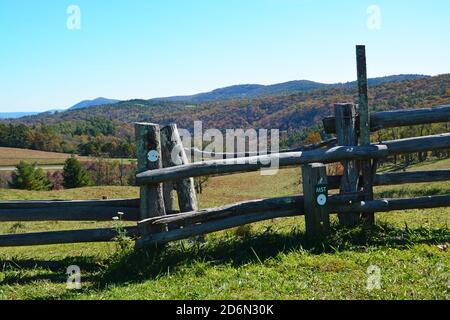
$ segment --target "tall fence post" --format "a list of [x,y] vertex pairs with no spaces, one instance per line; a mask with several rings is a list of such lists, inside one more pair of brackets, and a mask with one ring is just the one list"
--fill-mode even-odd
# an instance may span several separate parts
[[[357,69],[358,88],[359,96],[359,108],[360,130],[360,145],[363,146],[370,144],[370,116],[368,102],[368,84],[367,75],[366,54],[365,45],[356,45]],[[372,167],[372,162],[368,160],[361,163],[363,180],[362,182],[363,190],[365,194],[365,200],[373,200],[373,171],[377,169]],[[375,221],[374,213],[366,213],[362,215],[366,224],[373,225]],[[374,167],[376,167],[376,162],[374,162]]]
[[327,196],[328,192],[326,166],[321,163],[313,163],[302,166],[302,176],[303,184],[304,202],[305,216],[306,234],[309,239],[316,239],[326,235],[329,231],[330,223],[328,206],[327,201]]
[[[138,168],[139,173],[149,170],[162,169],[160,130],[159,125],[148,123],[135,123],[136,147],[137,152]],[[166,215],[163,197],[163,188],[161,182],[153,185],[145,185],[140,188],[140,196],[141,200],[140,209],[141,218],[142,220],[153,217],[162,216]]]
[[[354,104],[335,104],[334,108],[335,116],[336,133],[337,135],[338,145],[345,146],[356,146],[358,141],[356,127],[356,108]],[[359,169],[356,161],[352,160],[346,160],[341,162],[344,168],[340,186],[340,193],[341,195],[358,192]],[[359,213],[348,213],[342,214],[338,213],[339,221],[341,225],[350,227],[358,224],[360,215]]]
[[[173,167],[189,163],[185,150],[184,150],[180,135],[176,124],[172,124],[161,129],[161,138],[163,159],[164,167]],[[188,178],[176,182],[167,186],[168,189],[175,187],[178,197],[178,203],[181,212],[189,212],[198,210],[197,196],[196,196],[194,180],[193,178]],[[166,193],[168,193],[167,189]]]

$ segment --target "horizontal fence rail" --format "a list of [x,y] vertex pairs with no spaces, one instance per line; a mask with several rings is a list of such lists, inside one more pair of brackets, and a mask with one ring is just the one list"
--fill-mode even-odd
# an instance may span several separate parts
[[146,171],[137,175],[136,181],[138,185],[153,184],[192,177],[232,173],[256,171],[260,169],[269,167],[271,163],[278,163],[280,167],[299,165],[316,162],[325,163],[339,162],[343,160],[359,160],[375,158],[383,158],[395,154],[428,151],[450,148],[450,134],[435,135],[382,142],[384,144],[358,147],[350,147],[338,146],[331,149],[277,154],[244,158],[208,161],[188,164],[170,168],[165,168],[156,170]]
[[[433,123],[441,123],[450,122],[450,105],[444,105],[431,108],[404,110],[400,110],[380,112],[374,112],[370,114],[370,128],[372,132],[382,129],[405,126],[419,125]],[[322,120],[325,132],[329,134],[336,133],[335,117],[328,117]],[[359,117],[357,117],[357,123],[359,123]]]
[[[117,216],[117,212],[123,212],[122,220],[127,221],[140,221],[139,212],[140,199],[125,199],[121,200],[67,201],[14,201],[0,202],[0,222],[19,221],[111,221],[113,217]],[[437,170],[433,171],[399,172],[376,174],[373,181],[375,186],[394,185],[431,182],[450,181],[450,170]],[[328,187],[331,191],[340,188],[342,176],[328,176]],[[167,216],[160,218],[169,220],[175,217],[171,214],[177,213],[177,211],[169,212]]]
[[[152,230],[152,226],[159,225],[168,225],[170,231],[166,232],[150,233],[137,240],[137,247],[154,243],[163,243],[183,239],[187,237],[218,231],[250,223],[283,217],[299,216],[304,214],[304,196],[299,196],[249,201],[227,206],[202,210],[195,212],[175,214],[170,216],[153,218],[142,221],[139,225],[139,229],[135,227],[126,227],[125,230],[130,237],[136,237],[145,230]],[[419,209],[443,207],[450,207],[450,195],[414,198],[410,199],[385,199],[369,201],[355,201],[353,196],[346,195],[342,196],[336,195],[329,198],[330,212],[350,212],[354,211],[365,212],[385,212],[394,210]],[[118,235],[116,230],[112,228],[96,229],[60,231],[19,234],[0,235],[0,247],[43,245],[90,242],[104,242],[111,241]]]
[[[32,246],[39,245],[64,244],[73,243],[96,242],[106,242],[114,240],[118,235],[117,229],[109,228],[104,228],[100,229],[90,229],[76,230],[56,231],[35,233],[15,234],[0,235],[0,247]],[[127,227],[123,229],[129,237],[135,237],[138,235],[138,231],[137,227]]]
[[[171,217],[158,217],[145,220],[139,224],[140,233],[147,232],[143,237],[137,240],[136,244],[137,248],[179,240],[189,237],[218,231],[252,223],[277,218],[304,215],[304,197],[300,196],[288,197],[241,202],[237,204],[195,212],[178,214]],[[345,196],[330,196],[330,212],[334,213],[363,212],[386,212],[395,210],[420,209],[446,207],[450,206],[450,195],[436,196],[402,199],[387,199],[367,201],[354,201]],[[184,226],[181,228],[166,232],[159,232],[153,233],[154,227],[160,225],[168,225],[169,227]]]
[[[392,172],[379,174],[375,174],[373,182],[374,186],[398,185],[405,184],[423,183],[430,182],[435,182],[450,181],[450,170],[435,170],[433,171],[427,171],[405,172]],[[335,176],[328,176],[328,187],[330,190],[335,189],[339,189],[340,187],[342,176],[337,175]]]
[[[263,155],[262,152],[244,152],[241,154],[237,153],[225,152],[215,152],[203,151],[195,147],[193,148],[183,148],[187,152],[192,152],[196,156],[204,158],[219,158],[217,157],[228,158],[247,157],[254,156]],[[337,144],[337,138],[331,138],[317,143],[302,146],[297,148],[288,149],[280,150],[279,153],[297,152],[304,151],[310,151],[326,147],[331,147]],[[265,154],[271,154],[270,150],[264,153]]]
[[117,200],[104,200],[82,201],[14,201],[0,202],[0,222],[11,221],[111,221],[120,212],[124,213],[121,220],[128,221],[139,221],[140,217],[139,213],[140,199],[121,199]]
[[257,156],[245,158],[207,161],[182,165],[175,167],[156,170],[146,171],[137,175],[136,178],[137,185],[151,184],[182,179],[189,177],[195,177],[209,175],[256,171],[262,168],[269,168],[271,163],[278,162],[280,167],[298,165],[315,162],[331,163],[340,161],[342,159],[385,158],[388,154],[386,146],[378,145],[373,146],[355,147],[336,147],[331,149],[302,152],[297,152],[267,155],[268,156]]

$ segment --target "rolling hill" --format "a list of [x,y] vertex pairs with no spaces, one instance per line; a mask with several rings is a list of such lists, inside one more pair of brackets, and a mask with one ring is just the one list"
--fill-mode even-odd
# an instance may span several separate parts
[[[20,147],[49,151],[77,152],[85,155],[106,154],[111,157],[128,157],[132,151],[134,139],[133,122],[151,122],[163,125],[175,123],[182,129],[192,130],[195,121],[202,121],[204,129],[211,128],[222,130],[235,128],[280,129],[283,147],[294,147],[302,143],[307,135],[312,131],[320,131],[321,119],[332,114],[334,103],[351,102],[357,103],[357,85],[349,83],[306,91],[298,93],[259,97],[222,100],[200,103],[159,100],[132,100],[56,113],[46,113],[13,120],[0,120],[0,135],[11,139],[0,139],[0,146],[18,146],[18,141],[13,134],[21,133]],[[431,107],[450,103],[450,74],[431,77],[421,77],[411,80],[387,81],[369,87],[370,108],[374,111]],[[1,123],[17,125],[15,133]],[[441,129],[435,128],[436,133]]]
[[[217,89],[210,92],[203,93],[187,96],[178,96],[150,99],[154,101],[162,101],[200,103],[217,101],[221,100],[238,99],[245,99],[294,94],[322,88],[339,87],[349,87],[354,86],[356,82],[329,84],[322,83],[306,80],[297,80],[277,84],[269,85],[248,84],[231,86]],[[370,86],[379,85],[385,83],[419,79],[428,77],[424,75],[407,74],[403,75],[396,75],[369,79],[368,81]]]
[[102,105],[113,104],[119,102],[120,100],[104,98],[102,97],[97,98],[92,100],[85,100],[78,103],[69,108],[68,110],[73,110],[86,108],[94,106],[98,106]]

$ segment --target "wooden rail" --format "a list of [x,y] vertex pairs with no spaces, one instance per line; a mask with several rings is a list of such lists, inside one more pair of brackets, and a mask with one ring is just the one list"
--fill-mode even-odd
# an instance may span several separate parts
[[[140,199],[124,199],[122,200],[68,201],[12,201],[0,202],[0,222],[19,221],[111,221],[113,217],[117,216],[117,212],[123,212],[122,220],[127,221],[140,221],[139,213]],[[401,172],[377,174],[374,177],[374,186],[395,185],[432,182],[446,181],[450,181],[450,170],[437,170],[433,171]],[[342,176],[328,176],[328,186],[330,190],[339,189],[341,184]],[[161,216],[162,221],[169,221],[178,217],[173,215],[177,211],[168,211],[168,216]],[[278,199],[273,199],[273,206],[285,206],[289,204]],[[251,211],[252,202],[241,209]],[[196,221],[195,217],[191,217],[192,221]],[[253,205],[257,206],[258,200]]]
[[328,163],[338,162],[343,159],[385,158],[388,154],[387,147],[382,145],[375,145],[363,147],[354,147],[350,148],[341,146],[326,150],[320,150],[304,152],[297,152],[278,154],[273,154],[265,156],[257,156],[245,158],[218,160],[208,161],[183,165],[171,168],[166,168],[158,170],[146,171],[137,175],[136,181],[138,185],[153,184],[168,181],[174,181],[188,177],[195,177],[202,176],[256,171],[262,168],[270,167],[270,163],[278,163],[280,167],[298,165],[317,162]]
[[[398,185],[432,182],[450,181],[450,170],[436,170],[434,171],[427,171],[405,172],[394,172],[379,174],[375,174],[373,182],[375,186]],[[329,189],[339,189],[342,177],[338,175],[336,176],[329,176],[328,181]]]
[[122,220],[127,221],[140,221],[140,216],[139,211],[140,199],[123,199],[121,200],[76,201],[14,201],[0,202],[0,222],[9,221],[112,221],[113,217],[117,216],[117,212],[123,212]]
[[[0,247],[32,246],[39,245],[64,244],[72,243],[95,242],[106,242],[111,241],[119,235],[116,230],[112,228],[104,228],[102,229],[89,229],[77,230],[57,231],[34,233],[16,234],[0,235]],[[136,227],[126,227],[125,230],[129,237],[136,237],[138,234]]]
[[[169,220],[162,218],[148,219],[139,224],[141,233],[152,229],[151,225],[172,224],[176,226],[184,225],[185,227],[166,232],[148,233],[136,241],[137,248],[165,243],[203,234],[214,232],[252,223],[277,218],[304,215],[304,196],[266,199],[240,203],[224,207],[213,208],[201,211],[176,215]],[[386,199],[367,201],[351,201],[346,197],[335,196],[330,198],[329,210],[334,213],[339,212],[387,212],[395,210],[405,210],[415,208],[423,209],[427,208],[450,207],[450,195],[400,199]],[[196,220],[190,220],[193,216]]]
[[[441,123],[450,122],[450,105],[436,106],[438,107],[408,110],[401,110],[378,112],[371,113],[370,126],[371,131],[374,132],[383,129],[396,127],[417,125],[435,123]],[[328,117],[322,120],[325,132],[329,134],[336,133],[335,117]],[[357,117],[357,122],[359,125],[359,117]]]
[[346,147],[340,146],[325,150],[319,150],[304,152],[298,152],[243,158],[209,161],[202,162],[183,165],[175,167],[148,171],[143,172],[137,175],[136,181],[138,185],[155,184],[168,181],[174,181],[190,177],[195,177],[207,175],[256,171],[262,168],[266,168],[272,163],[278,162],[279,166],[283,167],[317,162],[324,163],[329,163],[338,162],[344,160],[358,160],[374,158],[382,158],[394,154],[436,150],[450,148],[450,133],[444,134],[388,141],[381,145],[374,145],[358,147]]

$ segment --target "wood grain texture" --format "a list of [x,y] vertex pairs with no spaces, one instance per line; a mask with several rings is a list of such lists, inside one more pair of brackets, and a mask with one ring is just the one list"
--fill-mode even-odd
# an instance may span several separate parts
[[[172,124],[161,129],[161,138],[163,159],[164,167],[168,168],[187,164],[190,162],[189,161],[182,143],[176,124]],[[194,180],[191,176],[187,178],[176,181],[174,187],[178,196],[178,202],[181,213],[182,212],[194,211],[198,209],[197,197],[196,194]],[[174,184],[170,180],[168,184]]]
[[243,158],[208,161],[188,164],[175,167],[152,171],[148,171],[138,174],[136,180],[139,185],[150,184],[183,179],[187,177],[196,177],[201,176],[256,171],[265,167],[269,167],[272,161],[277,161],[280,167],[283,167],[317,162],[326,163],[338,162],[342,160],[377,158],[385,158],[388,154],[387,147],[382,145],[373,145],[362,147],[344,147],[340,146],[325,150],[320,150],[301,152],[295,152]]
[[[398,127],[417,125],[433,123],[441,123],[450,122],[450,105],[435,106],[437,107],[416,109],[400,110],[377,112],[372,112],[370,115],[370,130],[374,132],[382,129]],[[326,133],[331,134],[336,133],[335,117],[328,117],[323,120],[324,129]],[[360,123],[359,116],[357,116],[357,126]]]
[[[95,242],[106,242],[111,241],[118,235],[116,230],[111,228],[105,228],[101,229],[88,229],[80,230],[58,231],[34,233],[16,234],[0,235],[0,247],[34,246],[39,245],[64,244],[72,243]],[[137,227],[127,227],[125,230],[128,236],[133,237],[137,236]]]
[[[135,123],[136,145],[138,165],[138,172],[160,169],[162,168],[160,133],[159,125],[148,123]],[[140,189],[141,209],[141,219],[157,216],[161,216],[166,214],[165,210],[163,194],[163,187],[161,183],[154,183],[154,184],[142,186]],[[154,151],[158,156],[157,161],[150,161],[148,158],[149,151]]]
[[[338,145],[356,146],[358,142],[356,123],[356,106],[353,104],[335,104],[334,109],[335,113]],[[344,168],[343,176],[341,177],[340,190],[340,194],[354,193],[358,191],[358,183],[360,176],[357,162],[353,160],[345,160],[341,162]],[[344,226],[353,226],[359,223],[360,214],[357,212],[354,213],[344,214],[338,214],[340,224]]]

